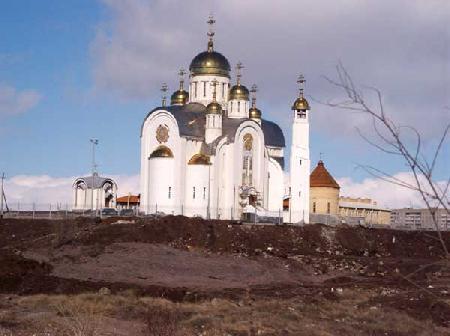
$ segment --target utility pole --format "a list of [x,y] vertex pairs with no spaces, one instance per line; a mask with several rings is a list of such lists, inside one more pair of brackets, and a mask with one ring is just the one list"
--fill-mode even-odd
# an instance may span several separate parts
[[3,218],[4,213],[3,212],[3,202],[4,196],[3,185],[5,177],[5,173],[2,173],[1,179],[0,192],[0,218]]
[[93,138],[89,140],[92,144],[92,176],[91,195],[91,209],[93,212],[94,208],[94,180],[96,172],[96,168],[95,155],[95,146],[99,143],[98,139]]

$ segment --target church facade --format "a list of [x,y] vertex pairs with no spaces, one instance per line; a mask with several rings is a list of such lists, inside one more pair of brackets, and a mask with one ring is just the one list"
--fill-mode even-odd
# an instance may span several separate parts
[[[144,119],[141,130],[141,194],[140,211],[146,214],[161,213],[219,219],[240,219],[245,212],[254,212],[269,217],[279,217],[283,206],[285,158],[286,144],[283,132],[277,124],[264,119],[261,111],[256,105],[256,85],[249,90],[241,81],[241,63],[237,67],[236,81],[233,86],[230,79],[231,68],[227,58],[215,50],[213,40],[214,32],[210,28],[207,50],[194,57],[189,67],[190,75],[186,91],[183,76],[185,71],[180,71],[180,88],[171,95],[170,103],[164,98],[161,106],[150,111]],[[292,135],[290,171],[291,190],[290,205],[291,211],[288,221],[294,223],[309,221],[309,106],[301,90],[292,107]],[[301,77],[299,81],[302,87],[304,81]],[[211,28],[214,21],[210,19]]]

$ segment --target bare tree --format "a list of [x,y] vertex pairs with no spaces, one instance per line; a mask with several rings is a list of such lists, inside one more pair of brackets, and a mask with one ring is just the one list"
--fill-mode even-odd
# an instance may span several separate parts
[[[376,103],[374,107],[365,100],[362,90],[356,86],[351,77],[342,64],[337,65],[337,79],[325,78],[329,83],[343,91],[345,98],[340,101],[329,101],[324,104],[332,107],[359,112],[368,116],[372,120],[373,137],[369,137],[357,129],[360,136],[371,145],[383,153],[400,157],[407,165],[414,178],[412,183],[401,179],[373,166],[362,164],[358,165],[370,174],[387,182],[417,191],[430,212],[437,235],[443,249],[445,260],[449,260],[449,250],[443,238],[436,213],[436,208],[443,208],[449,216],[449,198],[450,176],[443,185],[436,182],[434,176],[439,156],[446,142],[450,129],[450,123],[444,126],[444,130],[430,159],[427,158],[423,150],[422,136],[418,130],[411,126],[397,125],[389,116],[384,109],[381,92],[377,89],[372,87],[366,88],[376,95]],[[412,142],[408,137],[412,135]]]

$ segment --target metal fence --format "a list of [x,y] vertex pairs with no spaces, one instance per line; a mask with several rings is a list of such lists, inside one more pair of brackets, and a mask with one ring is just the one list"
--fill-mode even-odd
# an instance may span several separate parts
[[[68,219],[78,217],[102,217],[119,216],[128,217],[132,216],[137,217],[161,217],[169,215],[180,215],[190,217],[233,220],[255,224],[270,224],[274,225],[289,224],[302,225],[304,224],[302,220],[296,223],[291,223],[291,218],[303,218],[303,214],[298,213],[294,213],[280,209],[277,211],[267,211],[257,208],[252,211],[242,213],[242,209],[221,207],[210,209],[203,207],[187,207],[181,204],[180,207],[155,205],[152,213],[148,214],[141,212],[139,208],[114,210],[108,209],[90,210],[92,209],[74,209],[69,204],[63,203],[17,203],[8,205],[8,209],[4,209],[3,218],[58,219]],[[392,226],[387,224],[370,223],[366,221],[364,217],[349,217],[337,215],[317,214],[309,214],[309,223],[314,224],[322,224],[330,226],[346,225],[353,226],[362,226],[372,228],[390,228],[398,230],[413,231],[436,231],[432,226],[426,228],[417,226],[399,225]],[[441,227],[441,231],[450,231],[450,226]]]

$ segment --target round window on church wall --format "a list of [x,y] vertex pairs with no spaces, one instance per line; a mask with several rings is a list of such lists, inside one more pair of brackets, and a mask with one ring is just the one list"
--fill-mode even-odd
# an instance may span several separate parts
[[156,131],[156,138],[159,143],[164,143],[168,141],[169,135],[169,130],[167,126],[168,125],[159,125]]

